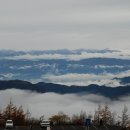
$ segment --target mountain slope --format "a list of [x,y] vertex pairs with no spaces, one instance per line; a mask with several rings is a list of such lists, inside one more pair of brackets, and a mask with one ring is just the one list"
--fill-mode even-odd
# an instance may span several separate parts
[[8,81],[0,81],[0,90],[10,89],[14,88],[17,89],[28,90],[35,91],[40,93],[53,92],[61,94],[72,94],[70,93],[80,94],[84,93],[89,94],[97,94],[102,95],[106,97],[108,97],[112,99],[115,99],[120,97],[121,96],[126,96],[130,94],[130,86],[126,86],[122,87],[121,86],[113,88],[112,87],[100,86],[92,84],[93,85],[85,86],[73,86],[69,87],[64,85],[55,84],[51,83],[46,83],[42,82],[35,84],[30,83],[30,82],[18,80],[10,80]]

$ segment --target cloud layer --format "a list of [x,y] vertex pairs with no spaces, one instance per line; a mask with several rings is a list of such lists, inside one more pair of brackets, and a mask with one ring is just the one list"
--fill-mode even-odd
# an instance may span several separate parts
[[[88,95],[84,94],[82,95],[68,94],[62,95],[54,93],[49,93],[41,94],[33,92],[27,91],[18,90],[14,89],[12,89],[8,90],[0,91],[0,109],[4,109],[9,102],[11,98],[14,104],[18,106],[22,105],[25,111],[28,109],[30,110],[32,116],[39,118],[41,115],[45,115],[46,119],[54,114],[56,114],[60,111],[62,111],[71,116],[74,114],[80,113],[81,110],[86,111],[87,114],[94,113],[98,106],[100,104],[104,105],[106,103],[109,105],[112,111],[116,111],[120,115],[124,105],[127,105],[130,113],[130,107],[129,100],[130,96],[121,98],[117,101],[112,101],[109,99],[105,97],[98,95],[92,95],[94,94]],[[4,103],[3,101],[4,98]]]
[[[108,58],[125,59],[130,59],[130,51],[128,50],[123,50],[115,49],[117,50],[109,49],[105,49],[103,50],[80,50],[82,51],[74,50],[68,50],[69,53],[65,52],[67,53],[61,53],[57,51],[58,52],[50,51],[52,50],[48,51],[44,51],[39,54],[38,54],[34,52],[34,53],[30,51],[23,51],[24,54],[22,54],[11,56],[1,56],[1,59],[12,59],[16,60],[21,59],[31,60],[46,59],[59,59],[72,60],[76,61],[84,59],[93,58]],[[62,52],[62,51],[64,52],[64,50],[58,50]]]
[[[95,74],[86,74],[70,73],[62,75],[58,75],[50,74],[42,75],[41,78],[37,79],[31,79],[31,82],[35,82],[33,83],[44,81],[44,82],[62,84],[70,86],[71,85],[86,86],[91,84],[104,85],[113,87],[122,86],[124,85],[119,82],[121,81],[113,78],[121,78],[125,77],[130,76],[130,71],[128,70],[129,71],[122,72],[115,74],[109,73]],[[125,85],[127,85],[126,83]]]
[[83,49],[80,49],[76,50],[59,50],[29,51],[21,51],[1,50],[0,53],[0,65],[1,63],[0,70],[1,68],[0,75],[0,79],[3,80],[7,80],[18,79],[23,80],[30,81],[34,83],[39,82],[48,82],[60,84],[71,85],[85,86],[90,84],[94,84],[110,86],[114,87],[117,86],[122,86],[122,85],[119,80],[115,79],[116,78],[121,78],[125,77],[130,76],[130,51],[128,50],[118,50],[106,49],[102,50],[88,49],[89,50]]

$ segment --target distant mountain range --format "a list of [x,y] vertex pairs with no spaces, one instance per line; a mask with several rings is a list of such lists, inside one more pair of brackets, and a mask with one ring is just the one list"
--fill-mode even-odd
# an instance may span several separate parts
[[127,86],[129,81],[124,83],[123,80],[121,83],[120,78],[130,76],[130,52],[126,50],[112,50],[108,49],[100,50],[93,50],[89,49],[87,50],[83,49],[73,50],[69,50],[63,49],[65,50],[45,50],[41,51],[37,50],[31,51],[22,51],[4,50],[0,50],[0,80],[14,80],[16,79],[28,81],[32,83],[44,82],[48,83],[61,84],[72,86],[72,85],[83,86],[87,86],[92,84],[96,84],[100,86],[109,86],[113,87],[122,86]]
[[11,57],[24,55],[28,54],[32,55],[36,55],[51,54],[60,54],[64,55],[77,54],[82,54],[82,52],[91,53],[104,53],[102,54],[106,53],[119,52],[121,51],[119,50],[115,50],[105,49],[101,50],[91,49],[82,49],[72,50],[63,49],[59,50],[37,50],[25,51],[21,51],[7,50],[0,50],[0,57]]
[[[27,90],[34,91],[40,93],[54,92],[60,94],[80,94],[94,94],[101,95],[107,97],[111,99],[117,99],[122,96],[125,96],[130,95],[130,86],[126,86],[112,87],[100,86],[93,84],[92,84],[88,86],[67,86],[58,84],[48,83],[41,82],[34,84],[31,83],[26,81],[16,80],[10,80],[8,81],[0,81],[0,90],[10,89],[14,88],[16,89]],[[130,77],[129,78],[130,80]]]

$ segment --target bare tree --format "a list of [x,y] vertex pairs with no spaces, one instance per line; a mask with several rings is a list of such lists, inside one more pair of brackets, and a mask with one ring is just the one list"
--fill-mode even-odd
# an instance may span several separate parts
[[99,123],[100,120],[102,120],[104,124],[109,124],[110,120],[112,116],[111,117],[111,112],[108,105],[107,104],[102,107],[101,104],[100,106],[99,104],[98,109],[99,110],[95,111],[94,117],[94,121],[96,124]]
[[45,119],[43,114],[40,118],[40,122],[41,121]]
[[[87,117],[86,112],[85,111],[81,111],[80,114],[74,114],[72,117],[72,122],[73,124],[82,125]],[[89,116],[89,115],[88,114],[88,116]]]
[[123,115],[119,116],[121,122],[121,126],[124,127],[126,127],[128,125],[129,121],[130,117],[129,119],[128,109],[126,105],[124,105],[124,107],[122,111],[122,114]]
[[57,124],[64,124],[69,122],[70,120],[69,116],[67,115],[62,112],[58,112],[58,114],[51,117],[50,120]]
[[90,113],[87,117],[87,115],[85,111],[81,111],[79,115],[79,118],[83,121],[88,117],[90,116]]
[[107,104],[103,107],[105,108],[102,108],[102,114],[101,112],[103,121],[105,124],[108,124],[110,120],[111,116],[111,112],[108,105]]
[[101,105],[98,105],[98,109],[95,111],[94,118],[94,122],[95,124],[99,124],[99,122],[101,118],[101,113],[102,109]]
[[111,114],[110,119],[108,124],[113,125],[117,124],[116,123],[116,113],[114,112],[112,113]]

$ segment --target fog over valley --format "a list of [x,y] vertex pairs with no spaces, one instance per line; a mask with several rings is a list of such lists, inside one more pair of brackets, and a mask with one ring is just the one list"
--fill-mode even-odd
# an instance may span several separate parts
[[[100,105],[108,104],[112,112],[116,112],[117,115],[120,115],[125,104],[128,108],[128,112],[130,112],[130,106],[129,102],[130,96],[122,97],[121,97],[117,100],[110,100],[110,99],[103,96],[91,94],[87,95],[83,94],[82,95],[74,94],[67,94],[61,95],[63,94],[49,93],[44,93],[42,94],[34,92],[28,91],[19,90],[15,89],[7,89],[9,90],[4,90],[0,91],[0,109],[1,109],[5,108],[10,101],[10,98],[16,106],[18,106],[22,105],[25,111],[27,111],[27,109],[31,112],[31,116],[34,117],[38,118],[43,115],[47,118],[62,111],[70,116],[71,116],[74,114],[78,114],[82,111],[84,111],[88,114],[94,114],[95,110],[97,110],[99,104]],[[4,98],[4,103],[3,101]]]

